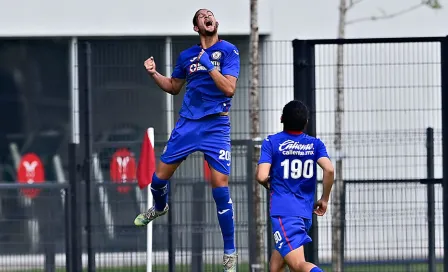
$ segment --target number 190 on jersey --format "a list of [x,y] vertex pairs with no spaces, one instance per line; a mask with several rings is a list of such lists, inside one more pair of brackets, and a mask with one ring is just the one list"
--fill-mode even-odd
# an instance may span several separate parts
[[281,162],[281,166],[283,167],[283,178],[286,179],[293,178],[291,179],[308,178],[312,178],[314,174],[314,161],[310,159],[308,160],[303,161],[299,159],[294,159],[292,160],[286,159]]

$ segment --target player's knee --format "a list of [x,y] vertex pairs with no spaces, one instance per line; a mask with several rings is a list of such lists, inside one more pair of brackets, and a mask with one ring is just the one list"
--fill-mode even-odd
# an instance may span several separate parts
[[218,171],[212,168],[211,169],[211,180],[212,186],[213,188],[222,187],[227,187],[228,185],[229,176]]
[[286,267],[286,265],[283,261],[282,258],[279,262],[279,260],[271,260],[269,264],[269,271],[272,272],[284,272]]
[[169,180],[176,170],[180,164],[181,163],[168,164],[161,162],[159,162],[155,173],[158,178],[164,180]]

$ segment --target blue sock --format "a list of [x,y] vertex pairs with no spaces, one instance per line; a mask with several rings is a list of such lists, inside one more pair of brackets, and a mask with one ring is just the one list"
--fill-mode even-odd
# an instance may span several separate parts
[[311,272],[325,272],[323,270],[316,266],[315,268],[314,266],[314,268],[309,271]]
[[213,197],[215,201],[217,209],[217,214],[223,238],[224,244],[224,254],[231,254],[235,252],[234,233],[233,208],[232,201],[230,197],[229,187],[217,187],[212,190]]
[[152,175],[151,190],[153,197],[154,201],[156,210],[158,211],[162,211],[165,207],[167,203],[168,197],[168,192],[169,188],[168,184],[168,180],[163,180],[158,178],[155,173]]

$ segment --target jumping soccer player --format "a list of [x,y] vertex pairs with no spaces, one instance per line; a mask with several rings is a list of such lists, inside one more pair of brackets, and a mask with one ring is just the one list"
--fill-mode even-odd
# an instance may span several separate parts
[[237,257],[234,239],[233,205],[228,186],[230,170],[230,120],[228,114],[235,91],[240,68],[239,50],[232,44],[218,38],[218,23],[210,10],[200,8],[193,17],[193,30],[199,34],[200,44],[191,47],[180,54],[171,77],[164,76],[157,72],[153,56],[144,62],[144,66],[159,87],[164,91],[173,95],[179,94],[183,85],[186,81],[186,91],[180,113],[180,117],[169,139],[156,170],[152,178],[151,189],[155,203],[154,207],[136,217],[134,223],[138,226],[144,226],[156,218],[167,213],[169,208],[167,202],[169,180],[183,160],[189,155],[197,151],[203,152],[211,170],[211,176],[212,194],[216,204],[218,219],[224,242],[224,254],[223,261],[224,271],[236,271],[236,263]]
[[[315,265],[305,261],[303,245],[312,241],[307,233],[312,223],[312,216],[313,212],[319,216],[323,216],[326,211],[332,186],[334,181],[334,168],[328,156],[324,143],[320,140],[303,133],[308,121],[308,109],[302,102],[294,100],[284,106],[281,121],[283,125],[283,131],[267,137],[262,144],[261,153],[256,173],[256,178],[258,182],[269,190],[271,194],[271,200],[270,213],[275,244],[275,249],[271,256],[269,272],[282,272],[287,264],[292,272],[319,272],[324,271]],[[317,171],[316,162],[323,170],[323,192],[319,201],[314,205]]]

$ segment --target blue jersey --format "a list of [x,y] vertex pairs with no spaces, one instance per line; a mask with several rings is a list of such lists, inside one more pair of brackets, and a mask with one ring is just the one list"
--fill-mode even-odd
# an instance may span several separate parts
[[317,160],[322,157],[328,157],[325,145],[320,139],[315,138],[303,133],[299,134],[291,134],[287,132],[282,132],[268,136],[262,144],[261,154],[259,164],[263,163],[267,163],[271,164],[270,176],[271,196],[271,216],[298,216],[311,220],[314,207],[314,198],[316,185],[317,171]]
[[[222,91],[218,88],[205,67],[198,62],[197,58],[202,49],[201,45],[196,45],[180,53],[171,77],[186,80],[186,91],[180,112],[180,116],[190,119],[199,119],[205,116],[222,112],[228,112],[231,106],[231,97],[226,97]],[[239,78],[240,62],[238,49],[232,44],[223,40],[221,40],[209,48],[205,49],[216,69],[224,75],[230,75]]]

